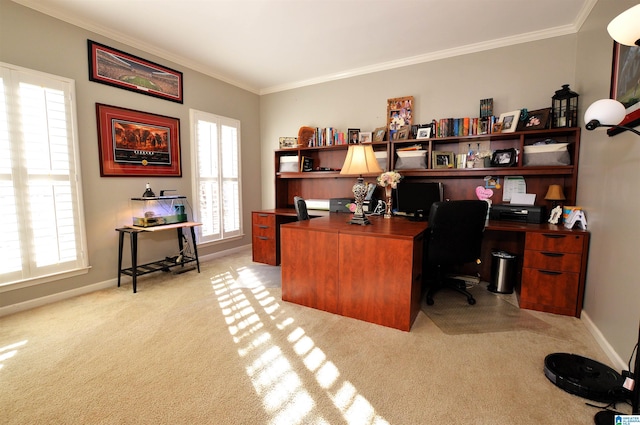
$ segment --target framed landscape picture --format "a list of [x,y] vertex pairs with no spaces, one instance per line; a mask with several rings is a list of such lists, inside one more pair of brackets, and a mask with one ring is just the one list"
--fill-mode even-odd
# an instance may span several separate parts
[[101,177],[120,176],[140,176],[181,177],[181,164],[179,130],[179,119],[123,108],[101,104],[96,104],[96,111],[98,127],[98,134],[100,169]]
[[[625,106],[626,110],[626,116],[620,124],[620,125],[633,128],[640,125],[640,95],[638,90],[640,78],[640,67],[638,63],[640,60],[640,46],[631,46],[621,45],[614,41],[610,98],[617,100]],[[606,131],[611,136],[619,133],[625,130],[618,128],[611,128]]]
[[179,72],[155,63],[107,46],[88,40],[89,65],[89,79],[92,81],[132,91],[176,102],[183,103],[183,74]]

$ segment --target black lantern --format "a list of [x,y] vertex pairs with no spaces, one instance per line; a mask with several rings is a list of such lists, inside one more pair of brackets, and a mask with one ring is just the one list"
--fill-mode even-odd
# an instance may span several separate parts
[[556,91],[554,96],[552,98],[552,112],[553,116],[552,121],[552,126],[556,128],[559,127],[577,127],[578,109],[578,94],[570,90],[569,84],[563,85],[561,90]]

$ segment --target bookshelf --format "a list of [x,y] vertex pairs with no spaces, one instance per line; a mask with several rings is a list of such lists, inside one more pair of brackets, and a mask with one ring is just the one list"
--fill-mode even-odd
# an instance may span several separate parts
[[[527,184],[527,192],[536,194],[536,204],[545,205],[544,197],[550,184],[559,184],[563,187],[566,198],[565,205],[576,205],[576,200],[580,139],[580,128],[558,128],[519,132],[422,139],[396,140],[371,143],[375,151],[387,152],[388,169],[395,170],[398,149],[417,144],[426,151],[426,168],[407,169],[397,170],[407,179],[418,179],[422,181],[438,181],[444,184],[445,197],[449,199],[475,199],[475,187],[484,184],[484,177],[489,175],[499,178],[501,185],[505,176],[523,176]],[[342,145],[315,147],[300,146],[295,148],[281,149],[275,151],[275,184],[276,208],[292,208],[294,195],[309,199],[351,198],[355,176],[339,175],[349,145]],[[432,168],[433,152],[450,152],[459,153],[460,146],[471,144],[473,148],[479,143],[490,143],[490,150],[516,149],[519,153],[514,167],[446,168]],[[571,162],[570,165],[550,166],[523,166],[523,157],[524,147],[547,139],[553,139],[559,142],[567,142]],[[297,165],[296,171],[288,172],[280,172],[281,157],[296,157]],[[311,158],[314,171],[300,172],[302,158]],[[501,190],[494,190],[494,203],[501,203]],[[365,175],[365,181],[374,182],[377,175]],[[382,199],[382,189],[378,188],[378,196]]]

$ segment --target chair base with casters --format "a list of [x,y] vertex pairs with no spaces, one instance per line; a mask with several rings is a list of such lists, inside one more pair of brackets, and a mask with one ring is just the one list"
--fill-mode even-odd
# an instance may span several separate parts
[[476,304],[476,301],[470,292],[466,291],[467,283],[463,280],[445,276],[444,275],[438,277],[429,287],[426,297],[426,301],[428,305],[433,305],[434,301],[433,296],[442,289],[450,289],[458,292],[467,297],[467,302],[471,305]]

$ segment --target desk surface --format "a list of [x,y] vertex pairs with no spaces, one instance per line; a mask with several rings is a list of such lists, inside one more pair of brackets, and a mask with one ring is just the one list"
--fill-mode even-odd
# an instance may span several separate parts
[[361,236],[377,236],[389,238],[406,239],[412,239],[424,231],[427,226],[427,222],[410,221],[406,219],[395,217],[386,219],[381,216],[368,216],[372,225],[357,225],[349,223],[352,214],[338,213],[331,213],[327,216],[319,217],[309,220],[293,222],[281,225],[284,227],[300,227],[309,230],[356,235]]
[[[366,233],[402,236],[403,231],[411,233],[417,228],[423,228],[429,224],[425,221],[421,222],[415,222],[403,217],[395,217],[391,219],[385,219],[380,216],[368,215],[369,220],[373,223],[383,223],[378,225],[362,226],[348,224],[351,214],[324,211],[310,210],[310,215],[315,219],[305,222],[294,222],[287,225],[312,226],[314,230],[321,230],[334,231],[339,228],[341,232],[351,231],[357,233]],[[522,223],[513,221],[495,220],[488,220],[486,230],[514,232],[526,232],[580,233],[588,233],[588,230],[576,229],[568,229],[561,225],[555,225],[547,223]],[[296,216],[295,210],[287,208],[270,209],[261,211],[284,216]],[[317,220],[322,217],[328,217],[328,220]],[[362,227],[367,229],[358,229]]]

